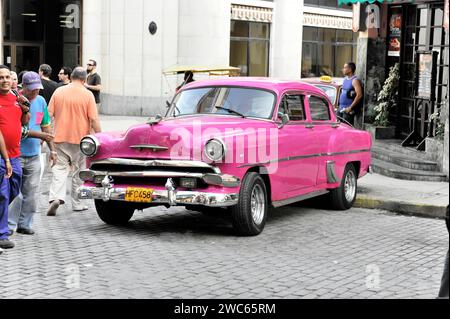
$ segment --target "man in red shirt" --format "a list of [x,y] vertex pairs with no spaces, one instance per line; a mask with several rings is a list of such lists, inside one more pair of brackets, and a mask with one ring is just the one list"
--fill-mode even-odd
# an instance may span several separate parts
[[[0,249],[9,249],[14,247],[14,243],[9,240],[8,215],[8,206],[19,193],[21,184],[22,170],[20,160],[20,143],[22,135],[22,126],[27,125],[30,119],[29,108],[23,103],[24,99],[11,93],[11,87],[12,83],[10,70],[6,66],[0,65],[0,131],[6,145],[6,159],[3,154],[0,161]],[[12,167],[12,175],[8,178],[7,170]]]

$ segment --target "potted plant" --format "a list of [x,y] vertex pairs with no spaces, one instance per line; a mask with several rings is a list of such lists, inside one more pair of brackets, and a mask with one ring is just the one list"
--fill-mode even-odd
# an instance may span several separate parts
[[375,118],[372,126],[368,126],[368,131],[372,134],[375,139],[390,139],[395,137],[395,126],[391,126],[389,122],[389,114],[391,109],[396,107],[398,94],[400,74],[400,64],[396,63],[390,70],[389,74],[378,97],[378,104],[374,108]]

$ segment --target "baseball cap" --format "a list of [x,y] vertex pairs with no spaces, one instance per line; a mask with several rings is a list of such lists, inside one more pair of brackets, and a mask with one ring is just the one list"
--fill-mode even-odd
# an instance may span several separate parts
[[24,74],[22,81],[23,85],[25,85],[28,90],[32,91],[38,89],[42,90],[44,88],[43,87],[40,76],[35,72],[28,72]]

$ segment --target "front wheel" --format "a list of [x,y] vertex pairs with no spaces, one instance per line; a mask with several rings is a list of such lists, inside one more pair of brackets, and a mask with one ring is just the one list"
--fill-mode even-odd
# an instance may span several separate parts
[[95,200],[95,205],[97,213],[101,220],[107,224],[112,225],[123,225],[129,222],[133,215],[136,210],[128,204],[123,202],[110,201],[106,202],[102,200]]
[[259,174],[252,172],[247,175],[242,183],[238,205],[230,207],[232,223],[235,229],[240,235],[247,236],[256,236],[262,233],[266,223],[268,208],[268,203],[266,186],[263,180]]
[[340,187],[336,189],[333,189],[330,193],[330,201],[333,208],[337,210],[347,210],[351,208],[354,204],[356,200],[357,194],[357,173],[355,168],[353,164],[347,164]]

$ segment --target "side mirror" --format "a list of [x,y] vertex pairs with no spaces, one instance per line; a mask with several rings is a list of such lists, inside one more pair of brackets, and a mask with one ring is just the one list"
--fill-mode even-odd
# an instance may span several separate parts
[[289,115],[285,114],[279,114],[279,118],[281,119],[281,124],[277,127],[280,129],[281,129],[290,122],[290,120]]
[[170,108],[171,104],[170,102],[166,100],[166,107],[169,108]]

